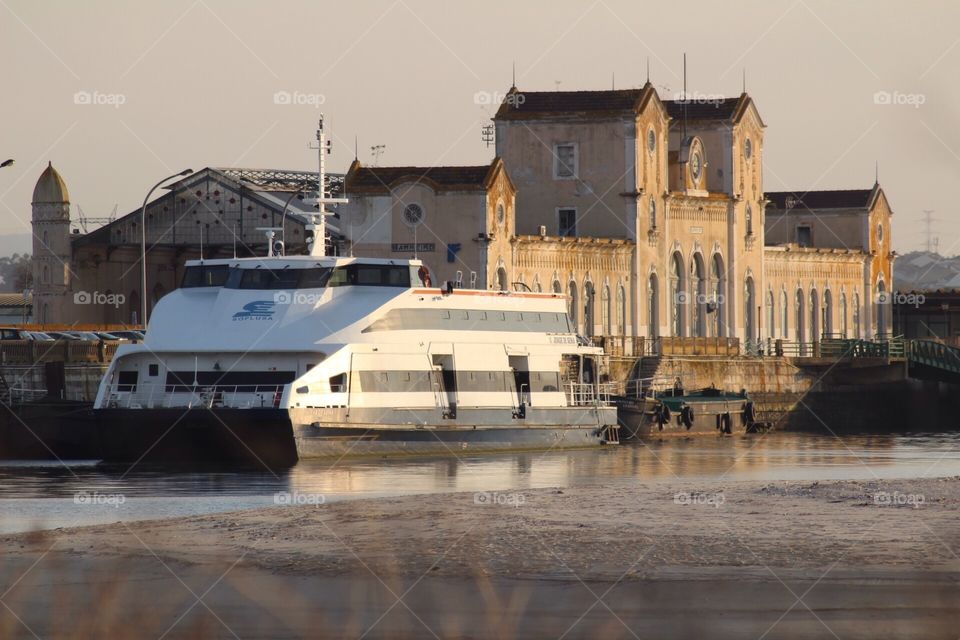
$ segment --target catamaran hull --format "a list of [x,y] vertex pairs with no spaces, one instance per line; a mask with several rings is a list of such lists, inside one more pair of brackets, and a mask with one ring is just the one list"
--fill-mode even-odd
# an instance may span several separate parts
[[137,462],[172,464],[202,462],[224,463],[276,467],[290,466],[297,461],[289,413],[284,409],[262,408],[236,409],[223,408],[213,409],[154,408],[149,410],[135,409],[98,409],[93,411],[98,437],[100,454],[104,462],[132,463]]
[[276,467],[293,465],[298,459],[399,454],[404,455],[594,447],[615,439],[616,413],[613,407],[580,407],[533,410],[529,408],[522,417],[509,410],[479,409],[460,410],[456,418],[445,418],[440,411],[400,409],[260,409],[102,409],[93,411],[104,462],[150,462],[154,463],[225,462]]
[[445,417],[441,411],[432,409],[343,409],[292,409],[294,436],[300,459],[348,456],[454,454],[519,450],[539,450],[595,447],[616,440],[616,410],[611,407],[572,407],[545,409],[527,409],[521,417],[506,409],[459,409],[454,417]]

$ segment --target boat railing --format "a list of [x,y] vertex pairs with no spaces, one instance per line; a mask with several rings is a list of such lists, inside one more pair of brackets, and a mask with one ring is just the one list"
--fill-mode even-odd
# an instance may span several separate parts
[[257,408],[278,407],[286,385],[267,385],[249,384],[225,385],[149,384],[141,385],[116,385],[113,392],[109,395],[109,407],[114,408],[165,408],[169,407],[200,408]]
[[624,386],[623,396],[634,398],[643,398],[652,396],[656,392],[672,387],[677,379],[674,377],[661,375],[644,378],[634,378],[627,381]]
[[0,402],[6,405],[19,404],[40,400],[48,396],[49,392],[44,389],[32,389],[21,387],[4,387],[0,392]]
[[567,382],[565,388],[569,406],[588,406],[607,405],[611,403],[611,399],[615,392],[615,383],[604,383],[597,385],[590,383],[585,383]]

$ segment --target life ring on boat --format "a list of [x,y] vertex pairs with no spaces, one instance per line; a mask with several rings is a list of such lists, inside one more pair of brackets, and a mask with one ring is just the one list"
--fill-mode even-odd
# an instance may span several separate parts
[[742,414],[742,420],[745,426],[756,422],[756,414],[755,407],[753,402],[746,402]]
[[695,418],[694,413],[693,407],[689,405],[684,405],[681,409],[680,415],[680,419],[682,423],[688,431],[692,427]]
[[418,272],[418,276],[421,281],[425,287],[431,287],[431,279],[430,274],[428,268],[424,265],[420,265]]
[[662,404],[659,410],[658,421],[661,426],[661,431],[664,424],[670,423],[671,417],[671,411],[668,405]]
[[721,433],[729,435],[732,434],[732,419],[730,413],[726,413],[721,416]]

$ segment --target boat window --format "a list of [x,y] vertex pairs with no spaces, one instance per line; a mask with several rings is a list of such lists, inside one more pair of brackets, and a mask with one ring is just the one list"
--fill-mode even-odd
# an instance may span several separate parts
[[325,287],[331,272],[330,268],[288,269],[272,269],[261,268],[257,269],[234,269],[225,284],[226,288],[256,290],[297,289],[320,288]]
[[354,264],[335,268],[328,283],[329,287],[346,286],[377,286],[410,287],[410,275],[408,266]]
[[182,280],[181,286],[184,288],[207,287],[217,287],[222,286],[226,283],[230,270],[229,265],[192,265],[186,267]]

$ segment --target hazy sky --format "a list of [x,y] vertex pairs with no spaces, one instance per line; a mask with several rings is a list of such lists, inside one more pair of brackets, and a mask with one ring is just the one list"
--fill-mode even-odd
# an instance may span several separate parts
[[[49,159],[66,179],[73,200],[90,217],[107,216],[117,204],[121,215],[138,207],[147,189],[161,177],[186,167],[235,166],[314,169],[316,156],[307,148],[322,108],[335,135],[331,169],[344,171],[354,156],[354,135],[359,137],[360,161],[370,162],[372,144],[387,145],[380,164],[456,164],[488,162],[493,152],[481,141],[481,129],[495,110],[478,96],[507,90],[514,60],[520,90],[597,89],[634,87],[644,83],[648,57],[653,81],[666,99],[682,88],[682,53],[688,53],[688,92],[737,95],[746,69],[747,87],[768,127],[765,138],[765,190],[865,188],[873,184],[875,160],[880,164],[880,178],[894,209],[894,248],[901,252],[923,247],[922,210],[933,209],[942,253],[960,253],[960,230],[950,201],[960,173],[960,31],[960,2],[861,1],[649,2],[602,0],[536,2],[391,0],[364,2],[308,2],[201,0],[134,2],[0,0],[0,55],[2,59],[0,158],[15,157],[17,165],[0,170],[0,234],[28,233],[32,187]],[[275,93],[288,92],[294,104],[276,104]],[[891,104],[876,103],[879,91],[889,92]]]

